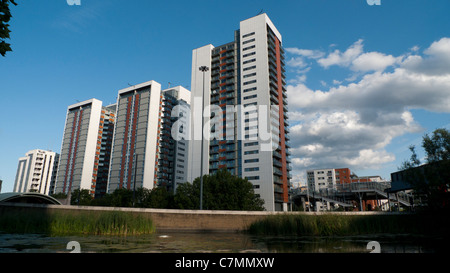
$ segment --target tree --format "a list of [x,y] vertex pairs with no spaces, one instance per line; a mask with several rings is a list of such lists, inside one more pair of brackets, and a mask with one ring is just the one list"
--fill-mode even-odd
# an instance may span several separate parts
[[430,209],[435,209],[450,208],[450,202],[449,190],[450,186],[450,132],[445,129],[436,129],[430,137],[428,134],[423,137],[422,146],[426,154],[426,164],[422,165],[416,154],[414,145],[409,147],[412,153],[411,158],[407,161],[403,162],[399,169],[405,171],[404,176],[407,182],[411,184],[418,193],[424,194],[427,198],[427,204]]
[[85,189],[83,189],[82,188],[81,193],[79,189],[75,189],[77,190],[72,191],[70,200],[71,198],[70,204],[73,205],[87,206],[91,205],[92,197],[89,190]]
[[7,52],[12,50],[9,43],[6,43],[5,39],[10,39],[10,32],[9,27],[10,25],[8,23],[12,17],[9,7],[10,2],[11,4],[17,5],[14,0],[0,0],[0,53],[4,58]]
[[[260,210],[264,210],[264,201],[254,193],[253,186],[247,179],[240,178],[225,170],[219,170],[217,173],[203,176],[203,208],[207,210],[247,210],[251,211]],[[193,184],[187,183],[178,186],[177,191],[174,197],[174,206],[181,209],[199,209],[200,185],[200,177],[194,180]]]

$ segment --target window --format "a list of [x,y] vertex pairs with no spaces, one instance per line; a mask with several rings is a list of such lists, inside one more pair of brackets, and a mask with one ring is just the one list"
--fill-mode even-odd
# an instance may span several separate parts
[[249,179],[247,180],[258,180],[261,178],[258,176],[250,176],[245,178]]
[[245,170],[246,172],[259,171],[259,167],[255,167],[251,168],[245,168]]
[[251,42],[254,42],[255,40],[255,38],[249,40],[243,41],[243,45],[247,44]]
[[250,52],[252,53],[244,54],[243,56],[244,58],[247,57],[251,56],[256,54],[256,52]]
[[257,142],[251,142],[249,143],[245,143],[244,146],[246,147],[259,145],[259,143]]
[[257,104],[257,102],[253,102],[253,103],[244,104],[244,107],[246,107],[254,105],[256,106]]
[[256,72],[254,73],[248,74],[243,76],[243,78],[248,78],[249,77],[256,76]]
[[246,151],[245,150],[244,155],[256,154],[259,154],[259,150],[253,150],[251,151]]
[[242,50],[244,51],[255,48],[257,46],[253,45],[248,47],[247,47]]
[[253,81],[244,82],[243,86],[244,85],[247,85],[252,84],[258,82],[255,80],[251,80]]
[[254,95],[244,97],[244,100],[255,98],[258,96],[256,94]]
[[247,163],[258,163],[259,161],[259,159],[257,158],[255,159],[248,159],[243,162]]
[[256,61],[256,59],[249,59],[251,60],[244,61],[243,64],[246,64],[251,63]]
[[242,39],[243,38],[246,38],[255,34],[255,32],[253,32],[243,35]]
[[258,89],[255,87],[252,88],[245,89],[243,90],[244,94],[246,92],[254,91]]
[[251,70],[256,68],[256,66],[249,66],[251,67],[244,68],[243,71],[246,71]]

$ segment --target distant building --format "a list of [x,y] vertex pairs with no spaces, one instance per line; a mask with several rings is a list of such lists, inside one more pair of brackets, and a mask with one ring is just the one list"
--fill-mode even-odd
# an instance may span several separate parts
[[57,175],[55,193],[68,193],[78,189],[84,189],[89,190],[91,195],[100,195],[106,191],[106,186],[107,176],[109,169],[109,156],[115,119],[115,106],[111,105],[106,107],[102,107],[102,102],[96,99],[92,99],[69,106],[67,112],[62,144],[61,153]]
[[368,182],[387,182],[379,176],[367,176],[359,177],[355,174],[351,172],[350,168],[341,168],[335,169],[329,168],[331,169],[327,169],[307,170],[307,184],[310,190],[319,191],[329,189],[336,189],[336,185],[343,185],[351,183]]
[[19,193],[39,193],[48,195],[53,193],[56,176],[56,167],[58,164],[58,154],[54,152],[36,149],[26,153],[25,157],[19,158],[19,161],[13,191]]
[[366,182],[385,182],[387,181],[380,176],[365,176],[359,177],[355,175],[351,179],[351,183]]
[[335,189],[337,184],[347,184],[351,182],[351,173],[350,169],[346,168],[342,168],[338,169],[327,169],[307,170],[307,183],[309,190],[313,191],[317,191],[329,189]]
[[1,194],[2,184],[3,182],[0,178],[0,192]]

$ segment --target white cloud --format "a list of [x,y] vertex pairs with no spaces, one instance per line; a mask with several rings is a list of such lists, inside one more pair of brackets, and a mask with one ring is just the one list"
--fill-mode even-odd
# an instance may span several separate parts
[[307,66],[307,64],[302,57],[297,57],[295,58],[291,58],[287,63],[287,65],[292,67],[303,68]]
[[365,53],[360,55],[352,61],[351,69],[355,71],[365,71],[363,72],[372,71],[384,71],[388,67],[393,65],[401,61],[402,57],[396,58],[391,55],[386,55],[382,53],[376,52]]
[[334,52],[330,53],[327,57],[323,58],[321,58],[317,61],[322,67],[327,68],[333,65],[343,66],[344,67],[349,66],[352,62],[354,60],[363,52],[363,41],[364,40],[360,39],[352,45],[344,52],[342,52],[336,49]]
[[406,58],[402,63],[402,67],[408,70],[419,73],[429,75],[444,75],[450,73],[450,38],[443,38],[435,42],[423,52],[427,55],[426,58],[419,55],[411,55]]
[[324,54],[322,51],[318,50],[301,49],[297,48],[286,48],[285,50],[289,53],[296,55],[314,59],[320,58],[325,55]]
[[[312,90],[303,82],[287,86],[289,100],[290,120],[296,123],[290,127],[292,162],[300,176],[308,169],[336,167],[348,167],[352,169],[378,168],[395,160],[395,156],[385,149],[393,139],[408,133],[421,132],[422,128],[414,119],[410,109],[422,109],[434,112],[450,113],[450,38],[443,38],[429,46],[421,57],[416,47],[413,55],[407,54],[397,57],[379,52],[362,53],[362,39],[356,42],[344,52],[337,50],[325,57],[317,60],[322,67],[327,68],[332,65],[351,68],[352,70],[361,72],[376,71],[364,75],[357,81],[342,85],[342,81],[333,80],[333,84],[339,86],[324,90]],[[388,66],[395,66],[391,72],[384,72]]]

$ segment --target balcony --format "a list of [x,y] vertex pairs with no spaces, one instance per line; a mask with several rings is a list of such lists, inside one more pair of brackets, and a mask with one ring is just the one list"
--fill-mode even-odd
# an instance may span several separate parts
[[273,166],[276,166],[281,168],[282,166],[282,162],[278,160],[274,159],[273,160]]
[[273,151],[273,157],[275,157],[281,159],[282,157],[281,153],[277,151]]

